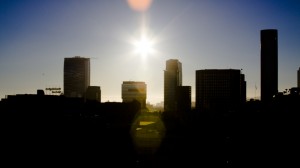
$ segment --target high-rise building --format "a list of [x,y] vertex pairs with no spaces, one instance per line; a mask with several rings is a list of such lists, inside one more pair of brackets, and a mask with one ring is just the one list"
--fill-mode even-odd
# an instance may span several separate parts
[[297,87],[300,88],[300,66],[297,74]]
[[177,86],[182,86],[182,64],[176,59],[170,59],[166,61],[166,69],[164,72],[164,111],[176,111],[177,105],[176,94]]
[[64,95],[67,97],[80,97],[84,98],[88,87],[90,84],[90,59],[77,56],[70,58],[65,58],[64,61]]
[[274,95],[278,94],[278,34],[276,29],[264,29],[266,30],[261,30],[260,34],[261,50],[261,100],[263,103],[267,103],[271,101]]
[[246,100],[246,82],[242,73],[241,75],[241,70],[235,69],[207,69],[203,70],[196,70],[196,107],[198,111],[209,111],[217,113],[225,113],[237,111]]
[[141,109],[145,109],[146,107],[147,88],[147,87],[145,83],[146,82],[130,81],[123,81],[122,88],[122,99],[124,103],[129,102],[131,102],[135,100],[139,102],[141,105]]

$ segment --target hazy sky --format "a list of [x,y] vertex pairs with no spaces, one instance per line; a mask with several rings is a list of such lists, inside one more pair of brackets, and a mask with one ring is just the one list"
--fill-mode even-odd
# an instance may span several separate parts
[[[63,63],[65,57],[83,56],[91,58],[91,85],[100,86],[102,93],[102,101],[121,101],[121,86],[123,81],[144,81],[147,85],[147,100],[154,104],[163,100],[163,93],[165,62],[169,59],[177,59],[182,63],[183,75],[183,85],[192,86],[192,96],[194,101],[195,93],[195,71],[202,69],[241,69],[247,82],[247,97],[260,96],[260,29],[278,29],[278,64],[279,91],[297,86],[297,71],[300,66],[300,0],[294,0],[158,0],[154,0],[148,10],[143,12],[132,10],[128,5],[126,0],[0,0],[0,99],[7,95],[31,93],[35,94],[37,89],[44,89],[48,87],[63,87]],[[135,53],[135,47],[132,43],[140,38],[141,33],[145,33],[153,42],[153,52],[145,56]]]

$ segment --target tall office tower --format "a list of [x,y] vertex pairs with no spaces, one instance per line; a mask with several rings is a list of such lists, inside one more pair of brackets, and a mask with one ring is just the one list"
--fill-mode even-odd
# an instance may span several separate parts
[[141,105],[141,109],[145,109],[146,108],[146,104],[147,90],[145,82],[129,81],[123,81],[122,88],[122,98],[123,102],[131,102],[135,100],[138,101]]
[[101,102],[101,91],[100,86],[88,86],[86,93],[86,100],[88,101],[92,101]]
[[196,107],[198,111],[210,112],[222,114],[225,114],[229,112],[233,112],[239,110],[239,109],[246,99],[246,82],[242,73],[241,75],[241,70],[235,69],[206,69],[204,70],[196,70]]
[[278,34],[276,29],[264,29],[266,30],[261,30],[260,34],[261,50],[261,101],[264,103],[268,103],[272,100],[273,96],[277,94],[278,92]]
[[67,97],[80,97],[84,98],[87,89],[90,84],[90,59],[77,56],[70,58],[65,58],[64,61],[64,95]]
[[300,88],[300,66],[297,74],[297,87]]
[[164,111],[176,111],[177,106],[176,95],[177,86],[181,86],[182,84],[182,64],[176,59],[170,59],[166,61],[166,69],[164,72]]

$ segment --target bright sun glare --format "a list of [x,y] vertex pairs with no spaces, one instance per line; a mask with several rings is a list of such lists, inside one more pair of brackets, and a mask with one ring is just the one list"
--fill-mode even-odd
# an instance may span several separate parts
[[135,53],[136,53],[142,56],[143,57],[145,57],[154,52],[153,45],[153,41],[146,36],[141,36],[140,39],[135,41],[134,43],[135,49]]

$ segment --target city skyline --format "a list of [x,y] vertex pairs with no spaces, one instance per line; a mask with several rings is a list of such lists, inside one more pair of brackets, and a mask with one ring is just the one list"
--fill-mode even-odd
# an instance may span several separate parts
[[[300,3],[292,0],[283,2],[265,1],[208,1],[188,0],[160,1],[154,0],[146,12],[143,7],[139,11],[131,10],[126,0],[114,1],[50,1],[24,0],[0,1],[0,37],[0,99],[7,95],[33,93],[38,89],[44,89],[52,86],[57,87],[63,87],[63,61],[65,57],[80,56],[90,58],[91,66],[91,86],[101,86],[101,101],[122,101],[121,94],[121,86],[123,81],[144,81],[147,85],[147,102],[158,103],[164,100],[164,71],[166,59],[178,59],[182,64],[182,85],[191,86],[192,94],[192,101],[195,101],[195,76],[196,70],[207,69],[241,69],[247,83],[247,98],[260,97],[260,29],[278,29],[278,92],[297,86],[297,72],[300,66],[300,40],[297,35],[300,34]],[[153,48],[146,53],[135,48],[139,45],[134,41],[138,39],[143,40],[147,35],[152,41]]]

